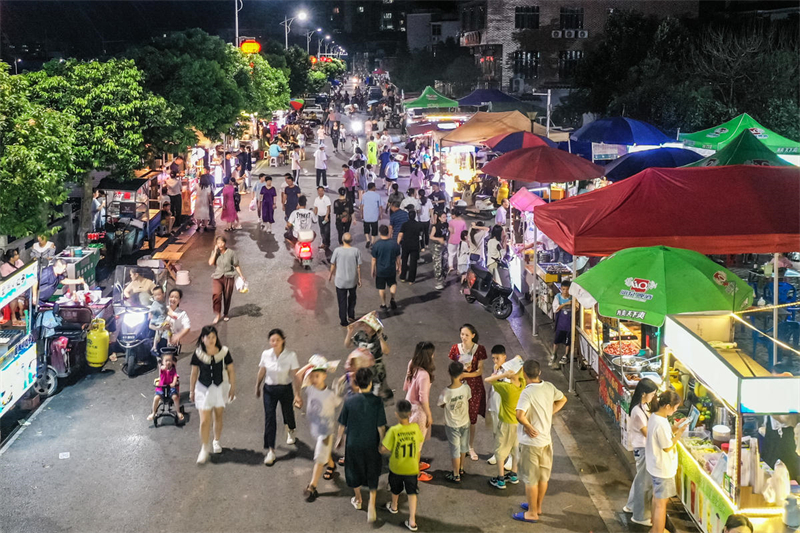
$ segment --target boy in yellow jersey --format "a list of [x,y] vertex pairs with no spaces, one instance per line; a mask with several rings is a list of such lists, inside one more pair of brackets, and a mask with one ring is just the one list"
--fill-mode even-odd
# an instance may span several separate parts
[[[498,467],[498,476],[490,479],[489,483],[497,489],[506,489],[506,483],[516,484],[519,482],[517,474],[518,447],[516,409],[519,398],[526,385],[526,381],[523,375],[521,357],[517,356],[501,366],[500,371],[485,379],[493,388],[494,392],[499,396],[498,422],[495,433],[495,455]],[[510,455],[512,461],[511,470],[506,472],[504,466],[506,459]]]
[[406,400],[397,401],[396,413],[399,423],[388,429],[382,443],[381,452],[385,454],[390,454],[389,465],[389,484],[392,495],[391,502],[386,504],[386,509],[393,514],[398,514],[398,507],[399,495],[405,490],[408,497],[409,509],[409,519],[404,523],[405,527],[411,531],[417,531],[416,516],[420,451],[420,447],[423,442],[423,436],[418,424],[409,422],[411,411],[411,404]]

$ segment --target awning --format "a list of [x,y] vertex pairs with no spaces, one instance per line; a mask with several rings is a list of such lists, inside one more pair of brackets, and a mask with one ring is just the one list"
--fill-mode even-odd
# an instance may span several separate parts
[[700,167],[734,165],[786,166],[794,166],[782,159],[765,145],[748,130],[744,130],[726,146],[710,156],[685,166]]
[[422,93],[418,98],[404,102],[404,106],[409,109],[418,108],[449,108],[458,107],[458,102],[446,97],[438,92],[430,86],[426,86]]
[[768,253],[795,250],[800,242],[800,169],[784,167],[730,166],[718,167],[662,169],[650,168],[628,179],[604,188],[536,208],[536,223],[539,229],[569,253],[575,255],[606,256],[625,248],[662,245],[691,249],[705,254]]
[[765,128],[749,115],[745,113],[715,127],[689,134],[681,134],[680,139],[685,145],[705,149],[720,150],[730,143],[744,130],[748,130],[765,145],[778,154],[800,154],[800,143],[793,141]]
[[524,115],[517,111],[501,113],[478,112],[468,121],[444,137],[441,142],[451,144],[479,144],[486,140],[499,134],[531,130],[531,121]]

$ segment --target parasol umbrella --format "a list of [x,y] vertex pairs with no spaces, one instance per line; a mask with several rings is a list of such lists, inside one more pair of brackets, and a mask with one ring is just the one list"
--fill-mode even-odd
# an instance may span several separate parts
[[491,161],[482,167],[482,172],[489,175],[524,182],[559,183],[598,178],[604,175],[605,169],[573,154],[545,146],[538,146],[529,148],[524,148],[507,153]]
[[651,124],[624,117],[609,117],[592,122],[576,130],[570,138],[575,141],[625,145],[659,145],[673,141]]
[[500,134],[490,138],[483,142],[488,147],[498,152],[507,153],[514,150],[531,147],[540,146],[548,146],[552,148],[556,148],[557,144],[546,138],[529,132],[519,131],[521,132],[506,133]]
[[625,179],[651,167],[668,168],[674,168],[690,164],[702,159],[701,155],[691,150],[678,148],[658,148],[630,153],[612,162],[605,167],[607,180],[616,181]]
[[509,200],[511,205],[520,211],[533,212],[535,207],[539,205],[545,205],[547,202],[539,196],[523,188],[516,192]]
[[293,109],[298,111],[303,107],[305,102],[304,99],[298,99],[293,99],[290,101],[290,105]]
[[695,251],[663,246],[631,248],[619,251],[575,279],[570,288],[570,292],[583,306],[588,308],[598,304],[600,315],[631,320],[659,327],[663,325],[666,315],[693,312],[716,311],[738,311],[751,306],[753,298],[753,290],[747,283],[732,272]]

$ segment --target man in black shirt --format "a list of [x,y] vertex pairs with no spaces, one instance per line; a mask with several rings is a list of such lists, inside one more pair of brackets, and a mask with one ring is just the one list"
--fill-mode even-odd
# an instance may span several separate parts
[[443,190],[441,185],[436,182],[432,182],[432,187],[433,191],[429,197],[433,204],[435,213],[440,213],[444,212],[447,207],[449,201],[447,193]]
[[421,236],[425,228],[424,224],[416,220],[416,212],[413,205],[407,206],[408,214],[408,221],[403,224],[398,237],[398,241],[401,246],[401,267],[400,280],[404,282],[414,283],[416,278],[416,274],[420,251],[420,242]]

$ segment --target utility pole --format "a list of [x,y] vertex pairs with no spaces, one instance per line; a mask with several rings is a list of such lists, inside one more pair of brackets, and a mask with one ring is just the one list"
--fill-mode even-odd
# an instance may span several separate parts
[[238,15],[239,11],[243,8],[243,0],[234,0],[235,6],[235,35],[234,46],[238,48],[240,44],[239,41],[239,26]]

